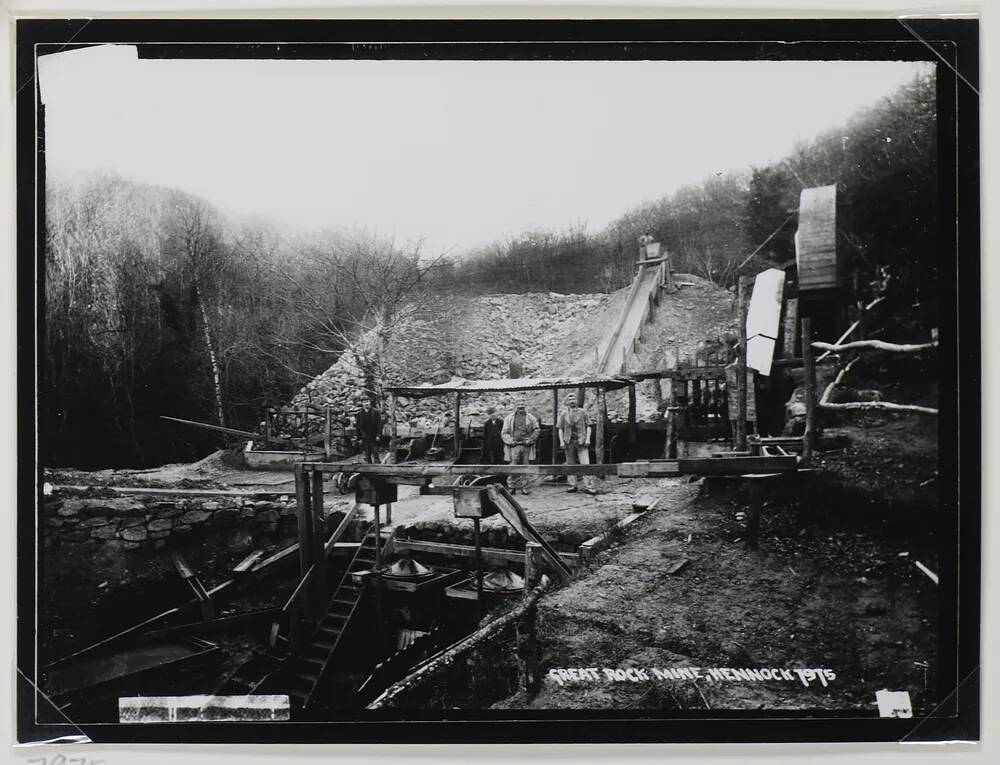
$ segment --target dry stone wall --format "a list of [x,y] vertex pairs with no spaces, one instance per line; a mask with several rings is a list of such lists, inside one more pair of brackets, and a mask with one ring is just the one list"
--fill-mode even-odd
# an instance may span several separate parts
[[137,496],[104,498],[86,497],[50,497],[44,502],[42,518],[44,545],[50,547],[71,544],[98,544],[107,548],[134,549],[159,549],[208,527],[243,524],[265,533],[277,531],[280,524],[295,525],[295,505],[292,497],[282,497],[276,500],[263,500],[238,497],[181,499]]

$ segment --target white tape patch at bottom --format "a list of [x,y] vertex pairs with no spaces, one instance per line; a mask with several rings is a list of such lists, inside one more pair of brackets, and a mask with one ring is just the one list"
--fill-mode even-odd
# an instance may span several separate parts
[[910,697],[908,691],[890,691],[885,688],[876,692],[876,699],[878,706],[880,717],[908,718],[912,718],[912,707]]
[[248,722],[290,719],[289,697],[285,695],[192,695],[188,696],[138,697],[119,697],[119,723],[190,722],[212,722],[229,721]]

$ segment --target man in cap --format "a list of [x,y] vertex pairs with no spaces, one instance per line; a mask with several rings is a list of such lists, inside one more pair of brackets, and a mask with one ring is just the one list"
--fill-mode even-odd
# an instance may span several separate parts
[[[586,465],[590,463],[589,452],[591,429],[589,418],[586,412],[578,406],[576,394],[567,397],[566,408],[560,413],[557,423],[557,428],[560,444],[565,452],[567,465],[579,464]],[[593,475],[585,475],[583,479],[584,489],[588,494],[596,494]],[[574,475],[568,475],[567,480],[569,485],[568,492],[578,492],[578,477]]]
[[496,412],[495,407],[487,407],[487,418],[483,426],[483,443],[482,456],[483,464],[502,464],[504,457],[504,445],[501,434],[503,426],[503,420]]
[[366,463],[378,463],[377,441],[382,429],[382,419],[381,414],[378,410],[373,408],[370,398],[366,397],[362,399],[362,406],[355,415],[355,426]]
[[[539,424],[537,418],[527,412],[526,402],[522,399],[517,404],[514,412],[504,419],[501,435],[505,448],[505,457],[511,465],[528,464],[536,458],[536,443],[539,436]],[[532,478],[527,475],[510,475],[508,481],[513,494],[519,489],[526,495],[530,493],[528,487]]]

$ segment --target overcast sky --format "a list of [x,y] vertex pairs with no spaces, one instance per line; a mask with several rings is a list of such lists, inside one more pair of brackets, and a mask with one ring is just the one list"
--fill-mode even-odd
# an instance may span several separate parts
[[582,220],[594,232],[633,205],[720,172],[779,160],[796,142],[843,123],[857,108],[877,102],[928,65],[898,62],[652,62],[223,61],[139,60],[131,47],[103,47],[41,57],[39,64],[46,111],[46,162],[55,173],[107,168],[130,178],[198,193],[225,210],[258,214],[298,226],[363,226],[404,240],[424,238],[426,253],[458,252],[531,227],[561,228]]

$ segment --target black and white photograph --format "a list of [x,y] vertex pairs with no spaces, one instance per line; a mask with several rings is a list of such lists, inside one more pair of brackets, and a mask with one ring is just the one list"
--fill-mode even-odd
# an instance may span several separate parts
[[207,22],[18,20],[17,198],[19,286],[18,722],[21,741],[75,737],[97,742],[977,740],[980,588],[978,30],[975,20],[716,22]]

